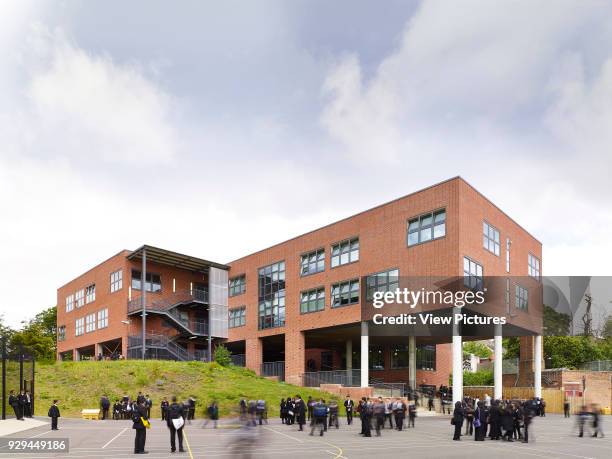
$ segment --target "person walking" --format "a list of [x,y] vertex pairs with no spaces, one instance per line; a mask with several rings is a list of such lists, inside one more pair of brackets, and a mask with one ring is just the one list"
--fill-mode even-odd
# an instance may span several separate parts
[[415,428],[415,421],[417,414],[417,412],[416,401],[413,403],[409,403],[408,410],[408,426],[406,427],[411,428],[409,427]]
[[385,410],[386,406],[382,398],[380,396],[373,406],[373,415],[375,420],[375,424],[376,436],[381,436],[381,428],[383,428],[385,420]]
[[212,401],[212,402],[207,408],[207,418],[205,422],[204,423],[203,428],[207,426],[211,420],[213,424],[213,428],[216,429],[217,427],[219,415],[219,411],[218,406],[216,401]]
[[349,397],[351,396],[347,394],[344,402],[345,412],[346,412],[347,424],[350,425],[352,424],[354,405],[354,401]]
[[395,419],[396,428],[398,431],[402,431],[407,408],[405,404],[401,398],[397,398],[393,405],[393,411]]
[[457,401],[453,412],[453,416],[451,422],[454,426],[454,433],[453,440],[460,441],[461,430],[463,423],[465,413],[461,402]]
[[474,410],[471,404],[472,403],[467,403],[465,407],[465,416],[466,422],[465,435],[470,435],[470,437],[473,433]]
[[166,420],[167,416],[167,410],[169,406],[169,402],[168,402],[166,397],[164,397],[161,402],[160,406],[161,416],[161,421]]
[[310,422],[312,422],[313,416],[313,407],[315,402],[314,401],[312,398],[312,396],[309,396],[307,402],[307,420]]
[[132,420],[133,424],[132,428],[136,430],[135,439],[134,454],[146,454],[149,452],[145,451],[146,435],[146,431],[147,425],[150,425],[148,420],[146,408],[143,399],[141,402],[136,404],[132,411]]
[[364,402],[360,416],[364,417],[363,418],[363,427],[364,431],[363,435],[366,437],[371,437],[371,424],[373,416],[373,403],[370,399]]
[[313,436],[316,428],[320,429],[319,430],[319,435],[322,436],[324,435],[324,425],[326,421],[327,412],[327,408],[323,402],[323,400],[318,400],[320,401],[313,406],[313,421],[311,425],[311,429],[310,436]]
[[434,410],[434,403],[433,396],[430,395],[428,399],[428,410],[430,411]]
[[268,423],[266,415],[266,404],[265,400],[261,399],[258,399],[256,405],[256,412],[258,420],[259,425],[263,425],[262,424],[264,420],[267,425]]
[[329,420],[328,427],[332,427],[333,424],[338,430],[339,428],[339,409],[338,404],[335,400],[331,400],[328,407],[329,409]]
[[387,398],[385,401],[385,410],[383,428],[384,430],[384,426],[387,421],[388,420],[390,428],[393,429],[393,402],[391,399]]
[[279,412],[282,425],[283,424],[285,424],[287,415],[286,403],[284,398],[281,398],[279,409]]
[[595,438],[598,437],[598,433],[601,438],[605,437],[604,436],[602,425],[602,420],[601,411],[598,405],[592,403],[591,407],[592,425],[594,432],[591,436]]
[[522,443],[529,443],[529,427],[532,421],[532,419],[535,414],[535,410],[534,406],[531,402],[527,401],[523,407],[523,438]]
[[565,399],[563,404],[564,414],[564,418],[569,418],[570,416],[570,403],[568,399]]
[[179,452],[184,452],[183,445],[183,430],[185,422],[185,414],[183,405],[177,403],[177,396],[172,396],[172,403],[168,405],[166,412],[166,424],[170,431],[170,439],[171,451],[173,454],[176,450],[176,438],[178,436]]
[[58,407],[58,402],[59,402],[56,398],[48,411],[48,415],[51,419],[51,430],[59,430],[58,427],[58,420],[60,416],[60,411]]

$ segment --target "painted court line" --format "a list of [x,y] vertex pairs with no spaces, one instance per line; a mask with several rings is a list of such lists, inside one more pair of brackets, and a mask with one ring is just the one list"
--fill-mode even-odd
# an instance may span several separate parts
[[102,446],[102,449],[104,449],[109,445],[116,439],[122,435],[128,428],[127,427],[122,430],[115,436]]
[[271,431],[278,434],[291,439],[297,441],[301,443],[304,443],[304,441],[296,437],[291,436],[282,432],[278,431],[267,426],[261,426],[267,430]]
[[185,429],[183,432],[183,436],[184,440],[186,443],[190,459],[194,459],[193,456],[191,448],[186,434],[186,433]]

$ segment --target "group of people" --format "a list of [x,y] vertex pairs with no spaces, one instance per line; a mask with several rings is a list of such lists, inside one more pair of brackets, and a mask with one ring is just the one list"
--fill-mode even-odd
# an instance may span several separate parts
[[[483,401],[466,396],[463,401],[455,402],[451,423],[454,427],[454,433],[453,440],[460,440],[462,435],[474,435],[474,441],[484,441],[487,436],[492,440],[502,440],[510,442],[519,440],[525,443],[529,443],[529,427],[534,416],[545,416],[545,400],[535,397],[527,401],[512,400],[492,400],[486,393]],[[465,424],[465,432],[462,434],[462,429]]]
[[373,424],[377,436],[381,436],[381,430],[385,429],[386,424],[389,423],[389,428],[402,431],[404,426],[404,421],[408,414],[408,423],[407,427],[415,427],[416,412],[416,400],[409,398],[407,405],[402,398],[369,398],[363,397],[360,401],[356,409],[359,414],[361,422],[361,430],[360,434],[366,437],[371,437],[372,426]]
[[33,402],[31,394],[28,390],[21,390],[17,395],[14,390],[10,390],[9,395],[8,402],[14,411],[16,419],[21,420],[25,420],[25,417],[31,418],[33,415]]
[[[593,430],[592,437],[604,437],[602,425],[602,412],[600,408],[597,404],[592,404],[588,407],[583,405],[577,414],[578,434],[579,437],[583,437],[585,429],[588,429],[590,423]],[[566,409],[564,404],[565,417],[568,417],[569,407]]]
[[[148,416],[150,417],[151,410],[153,402],[152,401],[148,394],[144,396],[140,391],[136,398],[125,395],[120,399],[116,398],[112,406],[112,419],[117,420],[126,420],[131,419],[132,414],[136,409],[137,405],[142,402],[146,410]],[[111,407],[111,403],[109,398],[105,393],[100,399],[100,405],[101,419],[104,420],[109,418],[109,414]]]

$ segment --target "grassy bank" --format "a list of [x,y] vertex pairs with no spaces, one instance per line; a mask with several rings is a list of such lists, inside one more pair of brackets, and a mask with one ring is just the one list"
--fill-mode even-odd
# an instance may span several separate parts
[[182,401],[193,395],[198,400],[197,411],[199,416],[204,415],[206,404],[215,399],[219,403],[221,415],[225,416],[236,412],[240,398],[255,399],[263,398],[267,401],[270,416],[277,416],[280,399],[299,394],[306,400],[307,396],[333,398],[330,394],[265,379],[257,376],[250,370],[237,367],[223,367],[215,363],[125,360],[127,361],[91,362],[62,362],[38,365],[36,375],[36,415],[45,415],[54,397],[62,400],[60,405],[63,416],[79,416],[82,408],[98,408],[100,396],[106,393],[112,401],[125,395],[136,396],[139,390],[153,398],[153,416],[160,416],[160,402],[163,397],[177,396]]

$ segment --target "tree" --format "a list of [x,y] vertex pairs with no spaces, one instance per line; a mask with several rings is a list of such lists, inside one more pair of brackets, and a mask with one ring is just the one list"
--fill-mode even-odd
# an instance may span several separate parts
[[492,352],[490,348],[485,344],[481,342],[477,341],[471,341],[463,343],[463,354],[472,354],[478,357],[483,358],[489,358],[492,356]]
[[586,305],[586,309],[582,319],[584,325],[583,332],[583,336],[593,336],[592,321],[592,296],[589,294],[585,294],[584,298]]
[[11,347],[25,346],[32,350],[37,359],[48,360],[55,360],[57,346],[56,325],[56,307],[51,307],[37,314],[34,318],[27,322],[24,321],[21,330],[13,332],[10,341]]
[[571,318],[568,314],[557,312],[551,307],[544,305],[544,316],[543,320],[544,324],[543,327],[545,336],[568,336],[570,333],[570,322]]
[[231,352],[223,345],[219,345],[215,348],[213,357],[215,362],[222,366],[229,366],[231,363]]
[[597,340],[591,338],[586,336],[548,336],[544,338],[544,359],[550,359],[552,368],[578,368],[588,361],[600,360],[604,358],[604,350]]
[[502,344],[505,351],[503,358],[505,359],[520,358],[520,341],[519,337],[510,337],[508,338],[504,338]]

